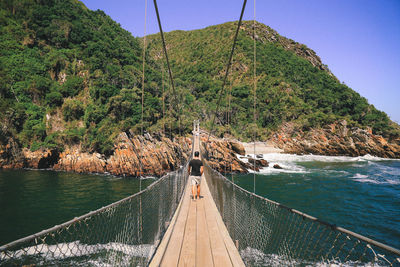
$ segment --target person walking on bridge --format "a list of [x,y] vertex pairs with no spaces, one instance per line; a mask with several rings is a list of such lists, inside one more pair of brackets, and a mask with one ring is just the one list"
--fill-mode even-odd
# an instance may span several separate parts
[[[195,150],[193,159],[189,162],[188,173],[189,171],[189,179],[191,179],[192,187],[192,191],[193,199],[200,198],[200,189],[201,179],[203,172],[203,164],[199,157],[199,152]],[[197,190],[197,198],[196,195],[196,188]]]

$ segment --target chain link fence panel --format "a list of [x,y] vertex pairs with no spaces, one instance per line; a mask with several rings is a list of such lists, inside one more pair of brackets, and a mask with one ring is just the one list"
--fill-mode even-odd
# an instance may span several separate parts
[[212,195],[231,237],[237,244],[241,256],[247,266],[400,266],[400,251],[337,226],[322,221],[318,219],[247,191],[240,187],[205,164],[205,176]]
[[188,178],[187,163],[184,167],[161,178],[140,192],[114,203],[62,224],[27,237],[23,238],[0,247],[0,266],[130,266],[144,266],[148,265],[170,222],[182,196]]

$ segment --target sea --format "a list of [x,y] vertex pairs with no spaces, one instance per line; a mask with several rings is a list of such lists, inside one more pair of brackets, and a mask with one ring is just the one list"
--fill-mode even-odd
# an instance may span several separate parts
[[[328,222],[345,228],[396,248],[400,248],[400,160],[388,160],[367,155],[362,157],[340,157],[309,155],[272,154],[265,154],[261,156],[271,164],[257,173],[226,175],[245,190],[253,191],[255,174],[255,193]],[[139,180],[131,177],[116,177],[108,175],[81,174],[43,170],[0,170],[0,246],[15,240],[51,227],[102,207],[139,191]],[[154,182],[155,178],[142,180],[143,188]],[[284,169],[276,169],[271,166],[278,164]]]
[[[0,170],[0,246],[20,238],[36,233],[80,216],[138,192],[140,186],[138,178],[128,177],[117,177],[109,175],[82,174],[48,170]],[[150,177],[147,179],[142,180],[142,189],[154,182],[155,178]]]
[[[262,168],[259,172],[254,172],[244,175],[227,175],[227,177],[243,188],[251,192],[255,189],[255,193],[262,196],[303,212],[324,221],[347,229],[398,249],[400,249],[400,160],[385,159],[368,155],[357,157],[335,156],[303,155],[281,154],[273,153],[269,154],[258,155],[269,162],[269,167]],[[237,155],[243,162],[248,162],[246,158]],[[275,164],[279,165],[283,169],[274,169]]]

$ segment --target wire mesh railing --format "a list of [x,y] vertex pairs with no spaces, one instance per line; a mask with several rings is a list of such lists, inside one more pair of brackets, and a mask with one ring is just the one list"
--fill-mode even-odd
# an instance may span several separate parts
[[0,266],[21,266],[25,265],[34,266],[147,266],[164,234],[180,200],[188,178],[186,166],[161,178],[140,192],[114,203],[62,224],[27,237],[23,238],[0,247]]
[[400,266],[400,251],[337,226],[319,220],[313,217],[247,191],[240,187],[205,164],[205,176],[212,195],[232,239],[237,243],[240,254],[246,266],[371,266]]

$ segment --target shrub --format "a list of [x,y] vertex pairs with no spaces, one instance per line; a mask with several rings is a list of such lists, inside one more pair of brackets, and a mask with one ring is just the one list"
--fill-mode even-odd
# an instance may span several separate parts
[[84,87],[84,79],[78,76],[73,76],[68,78],[67,77],[67,81],[61,86],[61,92],[64,97],[72,97],[77,95]]
[[46,104],[52,107],[61,106],[63,103],[63,97],[61,93],[57,91],[52,91],[46,95]]
[[84,106],[82,102],[78,100],[70,99],[66,99],[62,107],[62,110],[64,118],[67,121],[77,120],[81,118],[84,114]]

